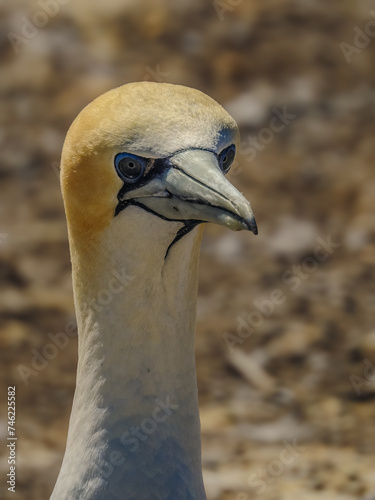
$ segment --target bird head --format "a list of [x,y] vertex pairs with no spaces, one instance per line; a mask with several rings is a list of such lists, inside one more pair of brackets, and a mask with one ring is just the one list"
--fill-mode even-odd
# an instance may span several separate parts
[[200,91],[182,86],[162,83],[141,82],[128,84],[110,91],[93,101],[81,112],[73,123],[67,135],[63,150],[61,176],[63,194],[70,232],[84,240],[92,239],[118,218],[126,217],[130,207],[136,207],[154,221],[161,220],[181,223],[173,243],[201,222],[213,222],[234,230],[249,230],[257,234],[256,223],[249,203],[237,189],[225,177],[233,162],[239,141],[238,127],[232,117],[215,101]]

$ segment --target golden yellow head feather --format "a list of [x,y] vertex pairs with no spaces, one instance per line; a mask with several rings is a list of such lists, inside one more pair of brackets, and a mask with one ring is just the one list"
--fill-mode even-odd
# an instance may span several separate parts
[[239,136],[237,125],[231,116],[215,101],[200,91],[182,86],[163,83],[140,82],[128,84],[110,91],[97,98],[82,111],[73,123],[66,137],[62,157],[61,173],[62,189],[70,232],[82,239],[88,239],[103,230],[112,220],[117,202],[117,196],[122,184],[113,166],[115,155],[121,152],[128,152],[150,158],[161,158],[170,156],[179,150],[194,149],[217,151],[232,143],[237,144]]

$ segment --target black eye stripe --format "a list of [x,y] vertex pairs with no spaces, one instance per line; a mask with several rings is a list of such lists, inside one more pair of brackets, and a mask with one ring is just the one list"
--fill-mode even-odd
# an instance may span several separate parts
[[[125,180],[123,185],[118,193],[117,197],[121,205],[121,203],[125,194],[142,187],[150,182],[154,178],[158,177],[162,177],[163,173],[170,168],[169,159],[167,158],[152,160],[144,158],[146,162],[146,167],[145,171],[140,178],[136,181],[130,182]],[[150,162],[152,162],[152,168],[150,168]],[[121,176],[119,177],[124,180]]]
[[[117,195],[118,203],[115,209],[114,217],[131,205],[138,206],[145,210],[162,219],[169,221],[175,221],[183,224],[182,228],[178,230],[176,236],[169,246],[166,252],[165,258],[167,258],[169,252],[173,245],[187,234],[198,225],[203,222],[198,220],[191,220],[173,219],[167,218],[149,208],[136,199],[124,199],[124,195],[149,183],[153,178],[158,177],[162,178],[171,166],[170,161],[170,157],[155,159],[146,158],[126,153],[120,153],[115,156],[114,162],[117,174],[124,183]],[[216,155],[220,167],[225,175],[234,161],[235,153],[235,146],[231,145],[218,154],[213,151],[209,151]]]
[[[116,215],[130,204],[132,204],[132,201],[124,201],[124,195],[149,183],[153,178],[160,177],[170,168],[170,157],[154,159],[146,158],[128,153],[118,153],[115,158],[115,167],[118,175],[124,183],[117,195],[118,200],[119,202],[116,208]],[[231,145],[216,155],[220,167],[225,175],[228,172],[233,162],[235,155],[235,145]],[[125,176],[118,167],[119,161],[124,158],[127,158],[129,167],[132,162],[135,166],[137,160],[141,162],[143,166],[142,172],[139,176],[130,178]],[[215,154],[213,150],[211,152]]]

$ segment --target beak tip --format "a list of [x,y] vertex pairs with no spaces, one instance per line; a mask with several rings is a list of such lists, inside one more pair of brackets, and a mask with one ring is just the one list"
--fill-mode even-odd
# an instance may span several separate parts
[[258,229],[257,224],[254,217],[252,217],[247,220],[245,219],[244,221],[248,230],[252,232],[254,235],[258,235]]

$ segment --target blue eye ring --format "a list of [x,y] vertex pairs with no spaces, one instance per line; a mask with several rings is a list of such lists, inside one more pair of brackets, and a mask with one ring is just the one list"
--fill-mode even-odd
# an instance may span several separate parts
[[119,177],[125,182],[130,183],[134,183],[138,181],[143,175],[147,164],[147,159],[139,156],[128,153],[118,153],[115,157],[114,162],[116,171]]
[[220,167],[224,174],[226,174],[229,170],[234,161],[236,150],[235,146],[232,144],[226,148],[219,154],[218,158]]

